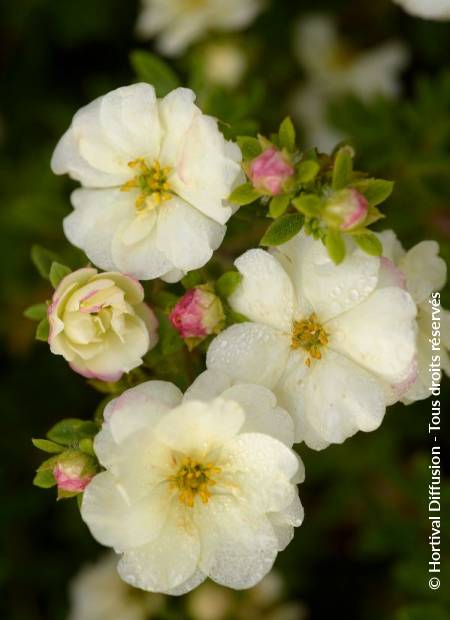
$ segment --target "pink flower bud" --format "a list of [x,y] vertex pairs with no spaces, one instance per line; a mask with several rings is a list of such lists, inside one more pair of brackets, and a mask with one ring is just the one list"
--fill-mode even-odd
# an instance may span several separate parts
[[249,166],[248,175],[253,185],[257,190],[268,193],[271,195],[277,195],[282,194],[285,182],[293,176],[294,172],[294,168],[289,162],[285,155],[274,147],[270,147],[252,161]]
[[368,203],[365,197],[355,189],[345,189],[335,193],[333,197],[328,202],[325,211],[325,219],[331,224],[337,226],[340,230],[345,231],[352,230],[363,224],[367,216],[368,210]]
[[93,474],[85,472],[87,468],[86,466],[88,461],[90,461],[89,457],[84,458],[82,454],[78,457],[73,457],[69,459],[63,459],[57,463],[53,470],[53,474],[59,491],[76,492],[83,492],[86,487],[93,478]]
[[178,331],[182,338],[203,338],[219,330],[220,326],[224,319],[224,313],[220,299],[213,293],[203,287],[199,286],[188,291],[178,302],[171,312],[169,318],[174,328]]

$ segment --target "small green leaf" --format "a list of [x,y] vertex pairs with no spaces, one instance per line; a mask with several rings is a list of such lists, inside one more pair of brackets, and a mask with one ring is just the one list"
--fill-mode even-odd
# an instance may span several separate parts
[[47,305],[44,303],[39,303],[28,307],[24,312],[24,316],[29,319],[36,321],[40,321],[46,318],[47,314]]
[[339,149],[336,155],[334,164],[332,182],[332,187],[335,191],[347,187],[351,180],[353,169],[353,150],[348,146],[344,146]]
[[190,271],[187,275],[182,278],[181,283],[185,289],[185,290],[189,290],[205,282],[205,274],[201,269]]
[[242,275],[237,271],[229,271],[220,276],[216,283],[216,291],[219,296],[225,298],[229,297],[235,290],[240,283],[242,279]]
[[362,192],[371,207],[374,207],[383,202],[390,196],[393,190],[394,185],[395,184],[391,181],[380,179],[371,179],[364,182],[365,186]]
[[340,232],[334,229],[328,228],[325,240],[325,245],[327,249],[329,255],[335,264],[341,263],[345,257],[346,251],[345,243]]
[[89,455],[94,456],[95,456],[95,452],[93,446],[93,439],[89,437],[88,437],[81,439],[79,442],[79,449],[83,452]]
[[155,55],[145,51],[136,50],[130,53],[130,62],[136,74],[138,79],[150,84],[154,87],[158,97],[163,97],[180,85],[178,77],[168,64]]
[[320,166],[318,162],[310,159],[300,162],[297,167],[296,176],[297,181],[301,184],[306,184],[312,182],[317,175],[320,169]]
[[56,289],[59,284],[64,277],[71,273],[71,269],[65,265],[64,265],[56,261],[52,263],[49,274],[49,278],[52,286]]
[[49,453],[57,454],[62,452],[66,449],[64,447],[54,442],[44,439],[39,439],[33,438],[32,441],[33,445],[40,450]]
[[368,213],[366,218],[364,224],[367,227],[376,222],[386,217],[383,213],[381,213],[377,207],[373,206],[369,206]]
[[49,333],[50,331],[50,327],[49,322],[47,317],[46,317],[40,321],[37,327],[35,336],[36,340],[42,341],[44,342],[48,342]]
[[37,269],[39,273],[43,278],[48,279],[49,277],[51,266],[54,261],[58,260],[58,256],[54,252],[50,251],[39,245],[36,244],[31,247],[31,259]]
[[254,159],[260,155],[262,151],[261,145],[258,139],[253,137],[245,136],[238,136],[237,141],[242,153],[243,159],[247,161]]
[[260,242],[260,245],[267,246],[276,246],[286,242],[297,234],[301,229],[303,225],[304,219],[302,215],[293,213],[295,214],[285,214],[273,222],[269,227]]
[[381,242],[377,236],[369,230],[363,229],[364,232],[356,231],[352,233],[352,237],[357,245],[362,250],[366,253],[372,256],[381,256],[383,252],[383,247]]
[[269,207],[269,216],[275,219],[279,217],[284,214],[288,207],[291,199],[289,195],[279,195],[273,197],[270,202]]
[[234,205],[241,206],[246,205],[252,203],[260,197],[260,193],[249,183],[245,183],[235,188],[227,200]]
[[33,480],[34,485],[40,488],[50,488],[56,485],[56,481],[54,477],[52,469],[41,469],[37,471],[37,472]]
[[300,212],[304,214],[309,217],[314,217],[320,214],[323,203],[323,200],[318,196],[314,194],[304,194],[292,201],[292,202],[296,209]]
[[279,143],[281,147],[286,149],[289,153],[295,151],[296,133],[294,126],[290,117],[286,117],[282,122],[279,129]]
[[81,439],[88,437],[93,437],[98,431],[97,425],[94,422],[70,418],[61,421],[54,425],[47,434],[47,437],[52,441],[67,446],[72,446],[78,443]]

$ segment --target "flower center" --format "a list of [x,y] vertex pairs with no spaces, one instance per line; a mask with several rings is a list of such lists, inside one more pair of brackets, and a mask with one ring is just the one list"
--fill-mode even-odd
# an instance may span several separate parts
[[210,463],[204,464],[200,463],[194,459],[187,457],[182,461],[177,473],[169,477],[168,481],[172,489],[177,489],[179,501],[189,507],[193,507],[195,499],[198,495],[202,502],[206,504],[211,496],[210,487],[214,486],[216,483],[212,476],[221,472],[221,468],[217,467]]
[[321,349],[328,344],[328,333],[318,321],[316,314],[312,313],[309,318],[301,321],[294,321],[292,331],[291,348],[295,350],[301,348],[308,352],[309,356],[305,362],[308,367],[311,365],[311,358],[316,359],[322,359]]
[[143,158],[139,158],[129,162],[128,166],[135,172],[135,176],[129,181],[125,183],[121,186],[121,191],[129,191],[133,189],[140,190],[135,202],[135,206],[138,213],[142,213],[152,209],[157,206],[162,202],[171,199],[173,193],[168,178],[171,172],[171,167],[161,167],[159,161],[155,161],[150,167]]

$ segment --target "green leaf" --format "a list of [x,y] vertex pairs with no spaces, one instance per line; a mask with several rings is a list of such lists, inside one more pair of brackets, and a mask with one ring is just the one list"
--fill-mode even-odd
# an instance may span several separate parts
[[38,470],[33,480],[34,485],[40,488],[50,488],[56,485],[56,481],[54,477],[52,469],[44,469],[42,470]]
[[65,446],[72,446],[78,444],[80,440],[89,437],[93,437],[98,431],[98,427],[94,422],[71,418],[69,419],[65,419],[59,422],[51,428],[47,435],[50,440]]
[[348,146],[344,146],[339,149],[336,155],[334,164],[332,182],[332,187],[335,191],[347,187],[351,180],[353,169],[353,150]]
[[49,333],[50,329],[49,322],[47,317],[46,317],[40,321],[37,327],[35,336],[36,340],[42,341],[44,342],[48,342]]
[[247,136],[237,136],[237,142],[241,150],[242,154],[244,160],[250,160],[254,159],[260,155],[262,151],[261,145],[258,139],[253,137]]
[[373,206],[369,206],[368,213],[366,218],[364,224],[367,227],[376,222],[386,217],[383,213],[381,213],[377,207]]
[[279,129],[279,143],[281,147],[286,149],[289,153],[295,151],[296,133],[294,126],[290,117],[286,117],[282,122]]
[[31,247],[31,259],[37,269],[39,273],[43,278],[48,279],[49,277],[51,266],[54,261],[58,259],[57,255],[53,252],[39,245],[36,244]]
[[41,321],[41,320],[46,318],[47,314],[47,305],[44,303],[39,303],[28,307],[24,312],[24,316],[29,319],[37,321]]
[[325,245],[327,249],[329,255],[335,264],[341,263],[345,257],[346,251],[345,243],[342,236],[339,231],[329,228],[326,235],[325,241]]
[[293,213],[295,214],[285,214],[273,222],[269,227],[260,242],[260,245],[269,246],[276,246],[286,242],[297,234],[301,229],[303,225],[304,219],[302,215]]
[[32,441],[33,445],[40,450],[49,453],[57,454],[62,452],[66,449],[64,447],[54,442],[44,439],[39,439],[33,438]]
[[375,234],[368,230],[364,229],[362,230],[365,232],[355,231],[352,233],[352,237],[357,245],[362,250],[366,253],[372,256],[381,256],[383,252],[383,247],[381,242]]
[[237,271],[229,271],[220,276],[216,283],[216,291],[219,296],[225,298],[229,297],[235,290],[240,283],[242,279],[242,275]]
[[158,97],[163,97],[180,85],[180,81],[175,73],[167,63],[155,55],[146,51],[136,50],[130,53],[130,62],[136,74],[138,79],[150,84],[154,87]]
[[320,214],[323,203],[323,200],[318,196],[314,194],[304,194],[292,201],[293,204],[298,211],[304,214],[309,217],[314,217]]
[[183,340],[168,318],[165,313],[158,309],[154,309],[159,321],[159,342],[158,346],[164,356],[170,355],[184,348],[184,344]]
[[93,439],[89,437],[88,437],[81,439],[79,442],[79,449],[83,452],[89,455],[94,456],[95,456],[95,452],[93,446]]
[[275,196],[271,199],[269,206],[269,216],[275,219],[279,217],[284,214],[288,207],[290,203],[291,197],[288,195],[281,195]]
[[199,285],[204,283],[205,279],[205,274],[201,269],[190,271],[187,275],[182,278],[181,283],[185,289],[185,290],[189,290]]
[[56,261],[52,263],[49,274],[49,278],[52,286],[56,289],[59,284],[64,277],[71,273],[71,269],[65,265],[64,265]]
[[241,206],[246,205],[252,203],[260,197],[260,193],[249,183],[245,183],[235,188],[227,200],[234,205]]
[[296,178],[298,182],[302,184],[306,184],[312,182],[317,175],[320,169],[320,164],[314,160],[311,159],[302,161],[298,164],[296,174]]
[[383,202],[390,196],[393,190],[394,185],[395,184],[391,181],[380,179],[371,179],[365,182],[366,186],[362,191],[363,194],[372,208]]

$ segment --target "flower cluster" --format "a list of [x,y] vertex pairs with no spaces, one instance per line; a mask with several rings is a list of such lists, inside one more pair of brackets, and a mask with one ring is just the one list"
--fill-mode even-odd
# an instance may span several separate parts
[[[354,170],[354,151],[345,145],[330,155],[297,149],[294,126],[287,118],[272,137],[241,136],[237,144],[224,138],[216,120],[203,114],[194,103],[194,92],[179,87],[161,99],[150,85],[141,83],[115,90],[78,111],[51,158],[54,173],[67,173],[82,184],[72,195],[73,212],[63,221],[66,235],[100,271],[86,263],[72,270],[41,249],[33,251],[36,264],[56,289],[50,302],[29,308],[27,316],[40,320],[37,336],[107,396],[90,422],[72,418],[58,423],[35,446],[51,455],[39,468],[34,483],[45,488],[57,486],[59,498],[79,496],[81,516],[95,539],[119,554],[118,573],[123,581],[144,591],[177,595],[191,591],[208,578],[234,589],[252,588],[269,573],[278,554],[288,545],[304,517],[296,485],[304,481],[304,466],[292,444],[303,442],[316,451],[344,441],[359,431],[373,431],[381,425],[387,406],[400,401],[410,403],[429,396],[430,334],[438,320],[442,322],[441,369],[450,373],[450,314],[439,306],[439,291],[446,281],[446,267],[435,242],[422,242],[406,253],[392,230],[374,234],[369,227],[384,216],[376,207],[390,195],[393,183]],[[235,260],[235,270],[224,271],[229,255],[207,264],[225,236],[227,220],[240,208],[246,205],[250,223],[262,210],[272,221],[260,243],[268,249],[248,249]],[[168,371],[188,366],[190,375],[183,393],[175,383],[184,383]],[[142,611],[134,602],[126,613],[138,620]],[[118,585],[114,601],[124,606],[123,591]],[[163,12],[170,7],[153,1],[149,8]],[[110,614],[108,605],[95,613]]]

